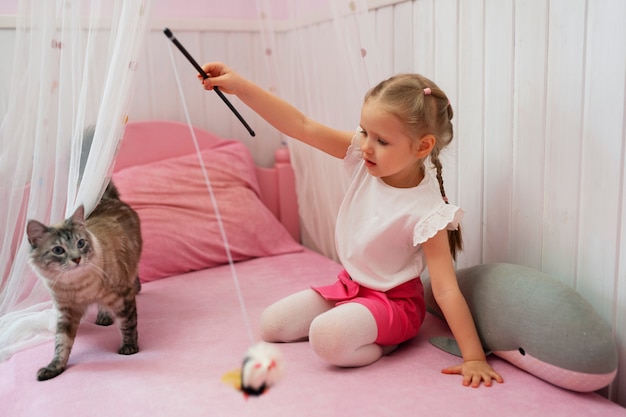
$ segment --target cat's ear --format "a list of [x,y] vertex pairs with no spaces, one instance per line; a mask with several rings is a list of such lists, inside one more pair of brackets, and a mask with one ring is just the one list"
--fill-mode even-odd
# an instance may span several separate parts
[[38,247],[46,233],[48,232],[48,227],[45,225],[35,220],[30,220],[27,225],[27,232],[28,240],[33,249],[34,248]]
[[80,225],[84,225],[85,221],[84,214],[84,206],[80,205],[75,211],[71,217],[71,219],[72,223]]

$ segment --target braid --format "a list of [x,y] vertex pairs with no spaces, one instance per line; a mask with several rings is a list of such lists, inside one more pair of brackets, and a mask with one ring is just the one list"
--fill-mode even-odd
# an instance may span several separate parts
[[[434,166],[436,170],[436,177],[438,181],[441,195],[446,204],[449,204],[444,187],[444,182],[442,174],[442,165],[438,157],[439,150],[436,146],[431,152],[430,156],[431,162]],[[461,251],[463,248],[461,226],[459,225],[456,230],[448,230],[448,238],[451,254],[455,260],[457,251]]]
[[444,186],[444,182],[442,174],[442,165],[438,158],[439,148],[434,147],[430,155],[430,159],[436,170],[436,177],[438,181],[441,195],[444,201],[448,204],[448,199],[445,192]]

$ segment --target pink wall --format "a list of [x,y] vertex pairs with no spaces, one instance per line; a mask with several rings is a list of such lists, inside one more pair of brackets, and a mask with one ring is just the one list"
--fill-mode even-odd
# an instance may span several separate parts
[[[210,1],[204,0],[152,0],[152,14],[156,17],[189,18],[230,18],[253,19],[257,17],[256,8],[256,1],[252,0],[214,0]],[[0,14],[7,14],[11,15],[17,13],[19,0],[0,0]],[[269,0],[273,3],[277,4],[276,10],[284,9],[285,0]],[[274,6],[272,6],[272,13],[274,13]]]
[[[171,0],[152,0],[152,16],[162,18],[168,17],[175,18],[207,18],[240,19],[257,19],[257,2],[253,0]],[[289,4],[291,0],[265,0],[270,6],[270,15],[276,19],[289,17]],[[316,9],[325,4],[326,0],[296,0],[299,13],[308,10]],[[18,0],[0,0],[0,14],[13,15],[17,13]]]
[[152,7],[152,16],[157,17],[188,18],[222,18],[257,19],[257,12],[256,1],[250,0],[234,0],[222,1],[190,0],[177,1],[167,0],[153,0]]
[[17,8],[18,0],[0,0],[0,15],[5,14],[13,15],[17,13]]
[[[175,2],[171,0],[153,0],[152,14],[156,17],[222,18],[231,19],[255,19],[258,17],[257,10],[257,2],[253,0],[214,0],[210,1],[204,0],[186,0]],[[265,0],[265,2],[261,2],[269,5],[269,12],[273,18],[278,19],[289,17],[289,3],[296,4],[298,14],[306,11],[318,9],[326,4],[327,0]]]

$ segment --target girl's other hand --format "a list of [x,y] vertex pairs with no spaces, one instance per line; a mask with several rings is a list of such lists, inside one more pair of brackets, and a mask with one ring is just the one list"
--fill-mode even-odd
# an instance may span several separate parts
[[485,361],[465,361],[463,364],[441,370],[443,374],[459,375],[463,375],[463,385],[475,388],[479,387],[482,381],[484,386],[489,387],[492,385],[492,381],[494,380],[500,383],[504,382],[503,378]]

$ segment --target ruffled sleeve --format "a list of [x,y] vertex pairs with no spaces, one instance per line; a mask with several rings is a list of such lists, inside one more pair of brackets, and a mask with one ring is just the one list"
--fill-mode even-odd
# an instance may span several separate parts
[[359,132],[358,127],[355,134],[343,160],[346,171],[352,176],[353,176],[356,170],[359,165],[363,160],[362,153],[360,149]]
[[435,235],[439,231],[444,229],[451,230],[456,230],[458,227],[464,215],[464,211],[455,205],[442,203],[437,210],[426,217],[420,222],[415,225],[413,237],[413,245],[416,246],[426,241]]

